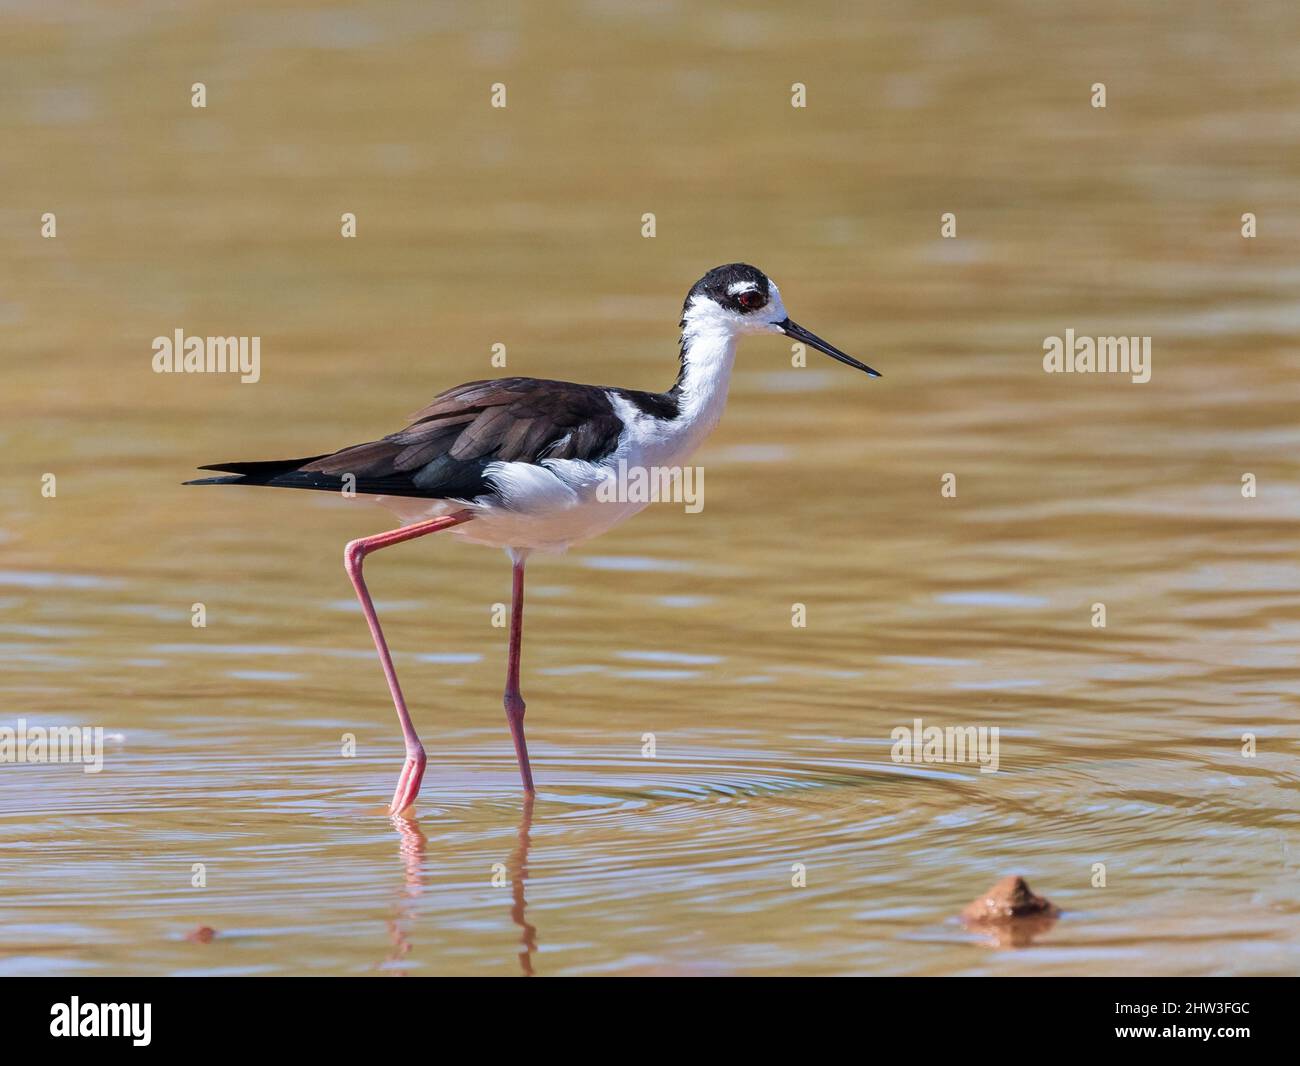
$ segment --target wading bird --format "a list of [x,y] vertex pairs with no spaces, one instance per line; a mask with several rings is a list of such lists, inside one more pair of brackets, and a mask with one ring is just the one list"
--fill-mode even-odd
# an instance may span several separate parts
[[608,530],[646,506],[599,489],[618,470],[678,467],[685,462],[717,424],[724,407],[738,339],[744,334],[779,333],[874,377],[880,374],[790,320],[776,284],[755,267],[737,262],[712,269],[689,290],[681,315],[680,369],[674,386],[663,393],[518,377],[469,382],[440,394],[398,433],[331,453],[293,460],[219,463],[199,468],[228,473],[186,484],[236,484],[336,491],[346,488],[378,498],[406,523],[397,529],[352,541],[345,546],[345,566],[369,626],[405,738],[406,758],[389,810],[398,815],[412,805],[420,788],[427,758],[412,723],[363,573],[363,559],[374,551],[446,529],[468,541],[506,549],[513,563],[512,608],[504,704],[525,791],[535,792],[523,727],[525,705],[519,686],[525,562],[531,552],[559,552]]

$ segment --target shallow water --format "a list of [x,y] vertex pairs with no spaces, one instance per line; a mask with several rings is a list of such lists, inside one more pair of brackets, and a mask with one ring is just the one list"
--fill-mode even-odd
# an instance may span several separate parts
[[[1294,973],[1300,966],[1297,702],[1300,474],[1297,469],[1300,14],[1283,3],[1169,19],[1122,4],[1004,4],[985,16],[956,1],[852,11],[750,4],[706,20],[684,8],[602,4],[548,10],[392,4],[347,10],[204,3],[126,15],[109,4],[11,14],[0,68],[6,157],[0,247],[5,415],[0,427],[0,724],[95,725],[109,733],[101,774],[66,765],[0,765],[0,974]],[[772,272],[794,317],[886,374],[875,382],[819,358],[798,370],[775,338],[743,344],[726,417],[703,451],[705,510],[660,504],[590,546],[530,565],[525,654],[527,726],[540,795],[525,808],[500,704],[505,631],[490,624],[510,585],[503,555],[435,537],[373,556],[367,571],[431,762],[414,821],[383,816],[401,760],[400,734],[340,561],[345,540],[387,527],[378,507],[305,493],[179,488],[199,462],[309,454],[387,433],[444,386],[492,374],[491,345],[506,343],[510,372],[663,389],[675,374],[675,315],[686,286],[708,266],[741,257]],[[1005,873],[1022,874],[1066,914],[1032,944],[1008,951],[954,921],[963,904]],[[152,374],[150,340],[175,330],[262,336],[262,381]],[[1152,380],[1042,373],[1042,339],[1065,332],[1153,336]],[[1000,729],[999,769],[893,761],[891,730],[923,723]],[[359,239],[337,237],[343,210],[358,213]],[[958,239],[938,238],[941,212],[958,213]],[[507,82],[508,109],[486,107],[493,81]],[[57,212],[58,238],[39,239],[41,212]],[[209,108],[188,106],[193,81],[208,82]],[[788,106],[794,80],[808,83],[809,107]],[[1107,109],[1087,106],[1095,81],[1108,83]],[[1258,214],[1259,237],[1240,237],[1242,211]]]

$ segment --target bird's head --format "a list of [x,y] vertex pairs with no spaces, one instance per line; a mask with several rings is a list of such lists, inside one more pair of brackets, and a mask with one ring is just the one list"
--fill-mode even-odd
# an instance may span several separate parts
[[681,326],[684,342],[689,343],[692,337],[708,334],[736,337],[754,333],[778,333],[805,344],[845,364],[879,378],[879,373],[821,339],[788,318],[777,284],[755,267],[742,263],[733,263],[714,268],[704,275],[689,291],[683,309]]

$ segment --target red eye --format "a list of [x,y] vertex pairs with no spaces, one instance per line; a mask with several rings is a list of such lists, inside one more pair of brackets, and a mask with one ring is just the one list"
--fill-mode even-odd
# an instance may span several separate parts
[[753,310],[762,307],[766,301],[764,296],[756,290],[748,290],[737,295],[736,299],[742,307],[748,310]]

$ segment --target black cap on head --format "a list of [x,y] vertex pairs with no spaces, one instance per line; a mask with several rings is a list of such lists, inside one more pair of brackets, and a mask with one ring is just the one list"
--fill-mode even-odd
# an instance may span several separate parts
[[733,289],[741,288],[762,294],[762,302],[759,306],[766,304],[769,296],[769,281],[764,273],[751,265],[743,263],[733,263],[716,267],[704,275],[692,288],[688,294],[684,306],[684,311],[694,297],[702,295],[735,312],[742,313],[755,308],[744,306]]

